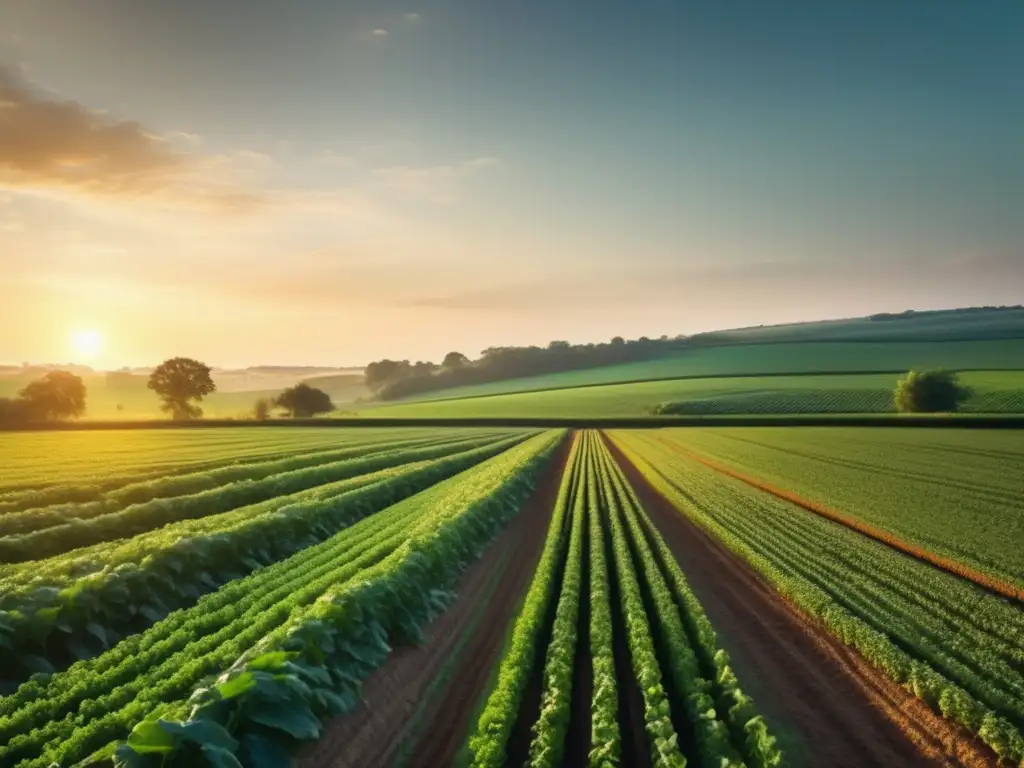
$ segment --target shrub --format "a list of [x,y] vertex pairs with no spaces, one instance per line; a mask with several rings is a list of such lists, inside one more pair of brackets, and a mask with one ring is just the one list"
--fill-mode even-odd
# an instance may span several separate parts
[[902,379],[898,381],[894,393],[894,403],[897,411],[905,413],[925,413],[952,412],[958,410],[960,404],[970,396],[970,390],[960,385],[955,373],[939,370],[916,371],[912,370]]

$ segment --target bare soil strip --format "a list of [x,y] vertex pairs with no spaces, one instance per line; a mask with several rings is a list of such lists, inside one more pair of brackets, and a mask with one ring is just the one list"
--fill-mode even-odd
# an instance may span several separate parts
[[1024,589],[979,571],[952,559],[934,553],[918,545],[906,541],[890,532],[878,528],[827,506],[805,499],[791,491],[773,485],[741,472],[668,441],[659,440],[663,444],[678,453],[715,471],[740,481],[830,520],[949,573],[969,581],[1002,597],[1024,603]]
[[[424,735],[414,749],[410,765],[441,766],[450,764],[468,732],[468,719],[500,651],[506,628],[535,569],[546,535],[570,443],[567,438],[552,459],[539,484],[518,515],[478,561],[469,568],[459,582],[457,600],[425,630],[426,641],[421,645],[396,648],[387,662],[365,681],[362,693],[364,706],[331,722],[319,740],[304,747],[297,756],[297,764],[303,768],[364,768],[390,765],[414,728]],[[491,597],[476,631],[460,650],[467,663],[459,665],[452,679],[426,714],[426,722],[416,716],[423,704],[422,699],[454,649],[466,640],[461,630],[476,616],[483,598]],[[497,568],[502,570],[497,589],[487,576]]]
[[862,768],[869,766],[996,766],[995,756],[968,732],[951,724],[804,615],[746,565],[661,496],[610,440],[610,448],[700,599],[747,692],[751,694],[786,748],[786,765]]

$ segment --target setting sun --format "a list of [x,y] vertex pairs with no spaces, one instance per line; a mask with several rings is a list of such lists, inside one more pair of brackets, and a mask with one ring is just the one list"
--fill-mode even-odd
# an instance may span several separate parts
[[84,329],[73,332],[72,337],[72,346],[77,355],[81,357],[90,359],[96,356],[101,349],[103,340],[101,335],[98,331],[89,329]]

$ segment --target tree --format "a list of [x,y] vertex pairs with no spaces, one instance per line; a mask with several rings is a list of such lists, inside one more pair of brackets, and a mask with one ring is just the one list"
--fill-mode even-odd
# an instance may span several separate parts
[[444,369],[451,370],[457,369],[462,367],[469,363],[469,358],[461,352],[453,351],[446,354],[442,362],[442,366]]
[[412,368],[409,360],[397,361],[384,359],[379,361],[372,362],[366,366],[364,374],[367,387],[372,391],[376,391],[388,383],[406,377],[411,373]]
[[260,398],[255,401],[253,408],[253,417],[255,420],[262,421],[266,420],[270,417],[274,402],[272,398]]
[[86,389],[81,377],[66,371],[51,371],[40,379],[32,382],[19,392],[19,397],[29,418],[46,420],[78,417],[85,411]]
[[301,383],[293,387],[286,389],[276,398],[273,404],[286,410],[292,418],[310,417],[322,413],[327,413],[334,410],[334,406],[328,394],[305,383]]
[[971,390],[960,385],[956,374],[941,370],[916,371],[912,369],[906,377],[898,381],[894,393],[894,403],[897,411],[905,413],[923,413],[952,412],[957,411],[961,402],[969,397]]
[[184,420],[201,417],[203,410],[189,401],[200,401],[207,395],[215,391],[217,387],[211,378],[211,367],[190,358],[176,357],[165,361],[151,373],[147,386],[151,389],[163,400],[162,410],[172,415],[174,420]]

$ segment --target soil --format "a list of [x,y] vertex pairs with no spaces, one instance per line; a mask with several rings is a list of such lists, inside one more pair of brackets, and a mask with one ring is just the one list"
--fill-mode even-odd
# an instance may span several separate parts
[[[362,693],[364,706],[329,723],[320,739],[299,751],[296,763],[303,768],[365,768],[390,765],[413,734],[422,734],[411,752],[410,766],[448,766],[468,735],[469,719],[496,662],[509,623],[539,560],[571,441],[566,439],[546,468],[537,487],[519,513],[477,562],[468,569],[459,582],[456,601],[425,629],[424,644],[396,648],[386,663],[365,681]],[[458,665],[452,678],[433,702],[423,702],[428,690],[464,636],[465,627],[477,616],[483,599],[489,600],[474,632],[460,652],[467,661]],[[501,568],[497,589],[487,576]]]
[[747,693],[752,695],[782,744],[787,765],[863,768],[870,766],[996,766],[995,755],[969,733],[941,717],[919,699],[882,674],[859,655],[799,611],[736,556],[684,516],[646,480],[610,440],[610,449],[679,563],[712,622]]

